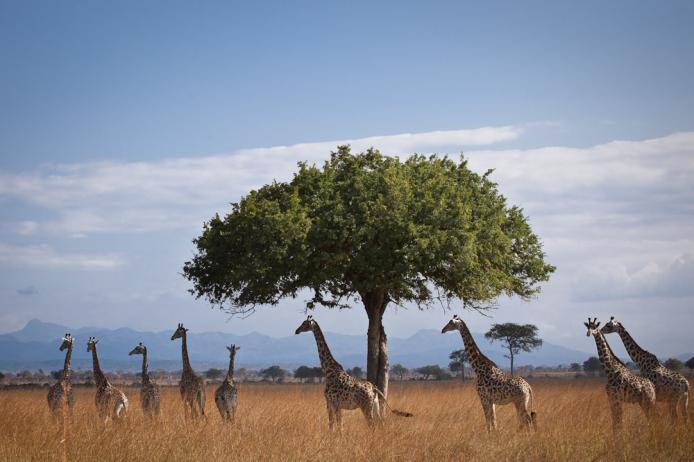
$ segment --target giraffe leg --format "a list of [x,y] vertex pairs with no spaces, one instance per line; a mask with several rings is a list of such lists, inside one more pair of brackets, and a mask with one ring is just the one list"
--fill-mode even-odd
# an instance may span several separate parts
[[484,400],[482,403],[483,409],[485,416],[486,424],[488,432],[491,432],[492,430],[496,430],[496,423],[495,406],[491,400]]
[[669,411],[669,423],[672,425],[676,425],[678,418],[678,414],[679,400],[677,397],[673,397],[668,403]]
[[519,425],[519,430],[528,430],[532,429],[532,418],[530,413],[528,410],[528,396],[521,396],[518,400],[514,401],[520,426]]
[[335,412],[334,410],[336,425],[337,423],[337,429],[341,434],[343,427],[342,414],[342,410],[338,407],[336,407]]
[[680,409],[680,413],[682,414],[684,422],[686,425],[688,422],[688,392],[684,392],[680,397],[678,401],[678,406]]
[[329,428],[331,431],[334,430],[335,420],[336,416],[335,415],[335,409],[332,403],[328,402],[327,404],[327,408],[329,424]]
[[622,422],[622,402],[614,398],[610,400],[610,407],[612,416],[613,432],[616,434],[621,434]]

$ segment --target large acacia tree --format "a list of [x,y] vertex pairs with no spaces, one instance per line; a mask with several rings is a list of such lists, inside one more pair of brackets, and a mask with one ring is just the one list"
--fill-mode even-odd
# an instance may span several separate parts
[[368,318],[367,379],[387,394],[388,380],[387,341],[382,319],[388,305],[415,304],[422,309],[460,299],[465,307],[481,310],[490,308],[500,295],[531,297],[539,291],[538,282],[546,281],[554,268],[545,262],[542,247],[519,206],[509,206],[490,178],[491,170],[482,175],[472,172],[463,158],[457,162],[446,157],[413,155],[404,161],[383,155],[374,149],[353,155],[348,146],[341,146],[322,167],[299,162],[298,171],[290,182],[274,182],[246,194],[223,219],[217,215],[204,225],[202,233],[194,242],[198,252],[184,266],[184,276],[194,284],[190,292],[232,313],[248,314],[261,305],[274,305],[284,298],[307,294],[306,307],[348,308],[352,302],[362,304]]

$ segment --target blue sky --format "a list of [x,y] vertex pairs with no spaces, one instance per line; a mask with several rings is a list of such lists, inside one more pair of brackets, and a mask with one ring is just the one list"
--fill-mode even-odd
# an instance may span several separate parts
[[[502,192],[526,209],[558,271],[537,300],[527,303],[503,299],[493,321],[469,313],[474,330],[484,331],[492,321],[535,322],[547,340],[590,351],[581,323],[586,316],[618,316],[661,355],[694,351],[688,326],[693,322],[694,232],[694,59],[694,4],[688,2],[424,2],[414,6],[392,1],[330,5],[325,2],[230,3],[122,2],[0,2],[0,244],[0,331],[15,330],[34,317],[76,326],[92,325],[162,330],[183,321],[196,330],[257,331],[281,336],[303,316],[300,299],[242,320],[227,318],[186,294],[187,283],[178,274],[202,222],[255,186],[289,177],[297,160],[323,161],[338,142],[350,141],[355,147],[375,146],[390,154],[403,156],[413,152],[467,153],[475,169],[494,167]],[[407,336],[420,327],[441,328],[451,313],[391,311],[386,326],[391,336]],[[317,312],[329,330],[364,333],[366,320],[359,307],[342,313]]]

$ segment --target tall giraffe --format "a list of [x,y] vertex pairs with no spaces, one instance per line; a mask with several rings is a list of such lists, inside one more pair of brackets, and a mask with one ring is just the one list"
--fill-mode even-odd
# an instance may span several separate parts
[[381,420],[379,397],[383,402],[395,415],[409,417],[413,414],[392,409],[379,389],[369,382],[352,377],[346,373],[341,365],[335,360],[330,351],[323,334],[318,324],[311,315],[296,329],[295,334],[299,334],[303,332],[313,332],[317,347],[322,371],[325,377],[325,395],[330,429],[332,430],[337,423],[337,430],[342,430],[342,409],[351,410],[360,409],[371,427]]
[[521,428],[536,429],[533,392],[529,384],[522,377],[510,377],[497,367],[495,363],[488,358],[481,352],[464,321],[455,314],[452,319],[443,327],[442,333],[458,330],[461,334],[470,364],[476,375],[476,388],[481,401],[488,431],[497,430],[495,405],[515,404],[518,418]]
[[177,329],[172,336],[171,341],[182,338],[182,361],[183,367],[181,380],[179,385],[186,415],[194,418],[200,415],[205,416],[205,383],[203,379],[195,373],[190,364],[187,347],[187,333],[188,329],[184,328],[179,322]]
[[93,373],[97,389],[95,397],[95,402],[99,416],[107,423],[109,419],[118,420],[122,418],[127,414],[129,403],[125,394],[114,386],[110,384],[100,367],[96,347],[98,340],[93,337],[89,337],[87,344],[87,351],[92,353],[93,365]]
[[74,339],[70,333],[66,333],[59,349],[61,351],[67,350],[65,357],[63,370],[59,381],[52,385],[49,389],[47,397],[49,408],[53,416],[57,418],[61,415],[64,397],[67,396],[67,405],[70,413],[74,403],[74,398],[71,385],[71,374],[70,365]]
[[158,385],[150,379],[148,371],[147,348],[141,341],[128,355],[142,355],[141,390],[140,388],[141,405],[143,413],[146,417],[157,417],[160,413],[160,390]]
[[229,366],[225,379],[215,392],[215,402],[222,418],[226,422],[231,422],[234,420],[235,412],[237,405],[237,387],[233,380],[234,364],[236,351],[241,348],[233,344],[227,347],[230,355]]
[[651,381],[655,386],[657,401],[667,403],[670,413],[670,418],[673,423],[678,420],[678,409],[681,413],[685,424],[688,419],[688,407],[689,381],[682,375],[665,367],[660,363],[655,355],[639,346],[620,322],[611,317],[601,330],[602,334],[618,333],[630,357],[638,366],[642,375]]
[[614,433],[620,433],[622,426],[622,403],[635,403],[640,405],[648,420],[652,419],[655,410],[654,408],[656,395],[653,383],[646,378],[633,374],[614,354],[599,327],[600,323],[595,317],[592,321],[589,317],[588,322],[583,324],[588,328],[586,335],[594,337],[600,362],[607,376],[606,391],[610,405]]

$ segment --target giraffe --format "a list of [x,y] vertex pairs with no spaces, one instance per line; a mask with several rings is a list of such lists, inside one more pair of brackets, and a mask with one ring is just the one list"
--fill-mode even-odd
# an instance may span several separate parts
[[495,405],[514,403],[521,429],[536,429],[536,414],[534,410],[534,398],[532,388],[522,377],[510,377],[497,367],[495,363],[485,356],[480,350],[464,321],[455,314],[452,319],[443,327],[442,333],[458,330],[461,334],[470,364],[476,375],[476,388],[482,405],[488,432],[497,429]]
[[70,333],[66,333],[59,349],[61,351],[67,350],[65,357],[63,370],[59,381],[52,385],[49,389],[47,397],[49,408],[53,417],[57,419],[62,412],[63,397],[67,396],[67,404],[70,414],[74,403],[74,398],[71,385],[71,374],[70,365],[74,339]]
[[93,365],[93,373],[97,389],[95,397],[95,402],[99,416],[107,423],[109,419],[118,420],[122,419],[127,414],[129,403],[125,394],[114,386],[110,384],[100,368],[96,347],[98,340],[93,337],[89,337],[87,344],[87,351],[92,353]]
[[620,434],[622,426],[622,403],[638,403],[649,421],[654,415],[654,408],[656,396],[654,384],[646,378],[633,374],[613,353],[605,337],[599,328],[600,322],[596,322],[597,318],[592,319],[588,318],[588,322],[583,324],[587,327],[586,336],[594,336],[600,362],[607,376],[606,390],[610,406],[614,433]]
[[171,340],[182,339],[182,361],[183,365],[181,381],[179,385],[186,415],[195,418],[199,415],[205,416],[205,384],[203,379],[195,373],[190,364],[187,347],[187,333],[188,329],[184,328],[179,322],[177,329],[172,335]]
[[234,419],[237,402],[237,387],[233,380],[234,364],[236,351],[241,348],[233,344],[227,347],[230,355],[229,367],[225,379],[215,392],[215,402],[222,418],[226,422],[232,422]]
[[630,357],[639,368],[642,375],[655,384],[656,401],[668,403],[671,422],[675,423],[678,419],[678,409],[682,415],[685,423],[688,419],[688,405],[689,383],[684,376],[663,366],[658,360],[656,356],[638,345],[620,322],[611,317],[601,330],[602,334],[618,333]]
[[394,414],[405,417],[412,417],[411,413],[396,410],[391,408],[380,390],[370,382],[354,378],[347,374],[342,367],[334,358],[331,353],[319,326],[312,316],[308,316],[306,320],[296,329],[295,334],[312,331],[316,342],[322,371],[325,377],[325,388],[324,393],[326,399],[329,423],[329,427],[332,431],[337,423],[337,430],[342,430],[342,409],[351,410],[360,409],[371,427],[376,423],[382,422],[379,401],[379,397]]
[[143,413],[146,417],[155,417],[160,415],[160,390],[158,385],[151,380],[148,371],[147,348],[141,341],[128,355],[142,355],[142,379],[140,394]]

